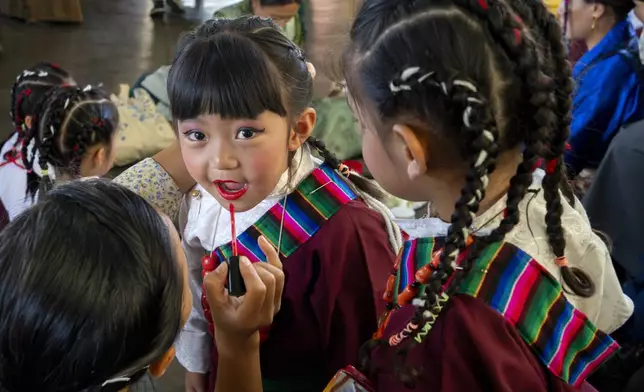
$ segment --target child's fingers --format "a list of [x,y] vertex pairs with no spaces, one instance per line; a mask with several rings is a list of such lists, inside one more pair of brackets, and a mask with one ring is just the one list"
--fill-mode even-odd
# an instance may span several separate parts
[[275,313],[275,300],[276,280],[273,274],[266,268],[265,263],[256,263],[255,268],[266,288],[266,291],[263,304],[259,313],[258,312],[260,326],[267,326],[271,324]]
[[267,263],[256,263],[256,268],[261,268],[265,270],[272,275],[275,281],[274,285],[275,287],[273,297],[272,299],[274,304],[274,313],[276,313],[280,310],[281,306],[281,301],[284,287],[285,283],[285,277],[283,272],[278,268]]
[[225,286],[227,280],[228,264],[226,263],[221,263],[213,272],[206,274],[204,281],[204,286],[209,305],[226,303],[228,295]]
[[240,258],[240,271],[246,287],[246,292],[243,297],[243,303],[240,309],[241,317],[243,319],[252,319],[253,317],[257,317],[255,313],[260,310],[264,303],[267,289],[265,284],[260,277],[257,271],[246,257],[242,256]]
[[258,240],[258,244],[263,253],[266,255],[267,263],[276,267],[282,270],[282,264],[280,260],[279,256],[276,250],[273,246],[264,236],[260,236]]

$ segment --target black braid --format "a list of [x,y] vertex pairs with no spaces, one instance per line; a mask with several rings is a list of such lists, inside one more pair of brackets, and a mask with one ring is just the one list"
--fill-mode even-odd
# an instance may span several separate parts
[[[510,9],[503,2],[489,1],[486,11],[478,1],[466,0],[456,0],[455,4],[487,20],[487,28],[494,39],[501,43],[508,58],[516,64],[515,72],[522,83],[522,95],[531,97],[529,114],[533,117],[527,121],[531,129],[523,135],[525,146],[522,160],[515,175],[511,180],[507,195],[507,201],[505,215],[500,224],[489,236],[479,239],[468,253],[468,258],[461,263],[462,270],[457,271],[451,285],[447,290],[448,294],[454,293],[468,269],[485,246],[493,242],[502,240],[517,224],[520,216],[519,205],[524,198],[528,188],[532,182],[532,170],[556,119],[553,81],[544,74],[541,59],[535,43],[526,33],[522,25],[514,18]],[[467,226],[457,226],[453,218],[443,253],[442,265],[455,261],[447,256],[454,251],[454,245],[457,240],[461,251],[465,245],[465,238],[450,238],[460,233],[471,224],[471,219],[467,220]],[[430,291],[424,308],[419,310],[416,314],[432,309],[436,304],[430,299],[435,298]],[[468,199],[460,198],[456,205],[455,216],[463,216],[462,205]],[[469,185],[472,176],[470,172],[467,179]]]
[[[566,177],[564,163],[562,158],[570,132],[573,84],[565,45],[563,39],[561,29],[555,17],[542,5],[527,1],[527,5],[531,10],[537,25],[540,29],[545,40],[544,44],[550,47],[551,56],[558,93],[557,116],[559,120],[557,125],[549,135],[548,148],[545,156],[546,160],[557,162],[550,166],[543,181],[544,197],[546,201],[546,214],[545,218],[549,242],[556,257],[561,257],[565,256],[566,243],[561,220],[563,209],[560,191],[565,195],[569,205],[574,206],[575,200],[570,184]],[[586,298],[592,296],[595,292],[594,284],[591,278],[579,268],[564,266],[561,269],[563,280],[573,293]]]

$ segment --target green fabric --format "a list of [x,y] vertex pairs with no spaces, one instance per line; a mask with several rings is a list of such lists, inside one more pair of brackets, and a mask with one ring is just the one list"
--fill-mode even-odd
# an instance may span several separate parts
[[340,97],[326,98],[315,101],[312,106],[314,107],[317,113],[317,121],[313,131],[313,136],[323,141],[326,145],[328,150],[337,156],[340,160],[353,159],[361,157],[361,139],[356,130],[357,124],[352,112],[346,101],[346,97]]
[[[303,24],[304,16],[303,11],[304,7],[302,5],[300,9],[293,19],[294,20],[289,21],[284,32],[287,37],[297,45],[302,48],[304,44],[305,37],[304,32],[305,30]],[[245,0],[240,3],[225,7],[213,13],[215,18],[224,18],[235,19],[243,16],[252,15],[251,0]]]

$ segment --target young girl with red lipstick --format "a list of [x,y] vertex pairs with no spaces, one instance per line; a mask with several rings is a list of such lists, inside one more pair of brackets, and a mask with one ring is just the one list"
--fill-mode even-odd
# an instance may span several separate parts
[[[357,360],[358,347],[371,337],[377,326],[377,316],[383,309],[384,284],[393,266],[395,249],[400,245],[400,234],[392,225],[386,208],[371,196],[359,190],[353,179],[366,189],[370,183],[354,175],[327,151],[323,144],[310,137],[317,115],[310,107],[314,69],[306,62],[300,49],[281,34],[279,28],[268,20],[254,16],[233,20],[221,19],[208,21],[183,37],[169,75],[168,88],[173,115],[177,125],[182,154],[188,171],[198,184],[185,199],[180,220],[183,231],[184,248],[188,256],[194,302],[192,313],[177,345],[178,359],[187,370],[186,390],[205,392],[214,380],[218,359],[213,343],[214,331],[207,302],[202,296],[202,275],[237,252],[255,262],[263,261],[262,252],[258,251],[257,239],[261,234],[275,246],[283,261],[286,280],[282,306],[273,323],[264,330],[261,346],[261,365],[264,391],[320,391],[337,369]],[[233,208],[236,236],[232,243],[231,218]],[[311,150],[316,150],[324,160],[315,159]]]

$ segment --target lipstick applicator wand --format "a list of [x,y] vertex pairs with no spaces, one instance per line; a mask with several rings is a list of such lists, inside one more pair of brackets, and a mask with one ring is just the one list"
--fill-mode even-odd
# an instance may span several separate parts
[[240,262],[238,252],[236,232],[234,204],[230,203],[229,207],[231,226],[231,237],[232,255],[228,261],[229,266],[228,271],[228,287],[230,295],[238,297],[244,295],[246,291],[245,285],[240,270]]

